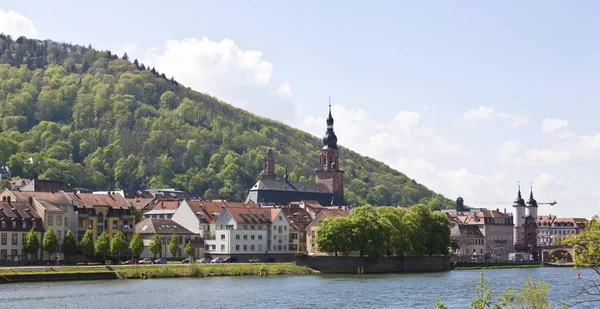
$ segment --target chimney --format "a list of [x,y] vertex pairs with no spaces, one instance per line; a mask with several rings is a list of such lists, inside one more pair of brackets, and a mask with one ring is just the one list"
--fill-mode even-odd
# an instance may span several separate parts
[[504,208],[504,214],[506,214],[506,208]]

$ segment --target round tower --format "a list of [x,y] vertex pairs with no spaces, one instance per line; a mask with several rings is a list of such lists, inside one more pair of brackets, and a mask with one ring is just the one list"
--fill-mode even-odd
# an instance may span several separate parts
[[516,227],[523,226],[524,222],[525,224],[525,220],[526,212],[525,214],[526,207],[524,199],[522,197],[520,189],[520,185],[519,184],[518,195],[513,204],[514,209],[515,207],[514,223]]
[[538,205],[536,200],[533,198],[532,186],[530,190],[530,195],[529,200],[528,200],[526,205],[527,209],[527,216],[530,216],[536,219],[538,215]]

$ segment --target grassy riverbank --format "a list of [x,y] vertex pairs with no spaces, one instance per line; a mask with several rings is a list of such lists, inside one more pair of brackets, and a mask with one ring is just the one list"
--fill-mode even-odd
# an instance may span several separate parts
[[262,275],[299,275],[316,273],[315,271],[303,266],[298,266],[293,263],[267,263],[263,264],[211,264],[147,265],[109,266],[74,266],[52,267],[25,267],[0,269],[0,277],[8,277],[23,275],[43,275],[72,274],[99,273],[116,273],[118,278],[127,279],[138,279],[143,277],[152,278],[204,277],[215,276],[250,276],[254,275],[258,276]]

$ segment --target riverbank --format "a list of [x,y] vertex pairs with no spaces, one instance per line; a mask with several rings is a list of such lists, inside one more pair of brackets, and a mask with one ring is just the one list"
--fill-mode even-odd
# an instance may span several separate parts
[[161,278],[198,277],[225,276],[261,276],[284,275],[303,275],[317,272],[304,266],[299,266],[292,263],[265,263],[263,264],[219,264],[143,265],[109,266],[73,266],[51,267],[24,267],[0,269],[0,283],[7,283],[41,281],[99,280],[112,279],[138,279]]

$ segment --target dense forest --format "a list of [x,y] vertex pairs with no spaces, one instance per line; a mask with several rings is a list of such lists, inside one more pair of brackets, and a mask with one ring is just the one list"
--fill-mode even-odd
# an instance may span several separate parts
[[[260,117],[178,84],[175,80],[128,57],[83,46],[22,38],[15,39],[0,33],[0,112],[2,116],[0,138],[0,161],[10,167],[13,177],[62,180],[74,187],[101,189],[118,188],[128,190],[171,187],[193,192],[207,199],[221,198],[242,201],[262,171],[264,153],[268,145],[275,149],[277,175],[283,176],[285,167],[289,167],[289,177],[295,181],[313,181],[320,147],[318,138],[279,122]],[[341,166],[345,171],[345,199],[354,205],[398,205],[405,206],[421,203],[437,208],[451,207],[454,203],[382,163],[342,147],[341,152]],[[28,158],[33,158],[33,164],[28,164]]]

